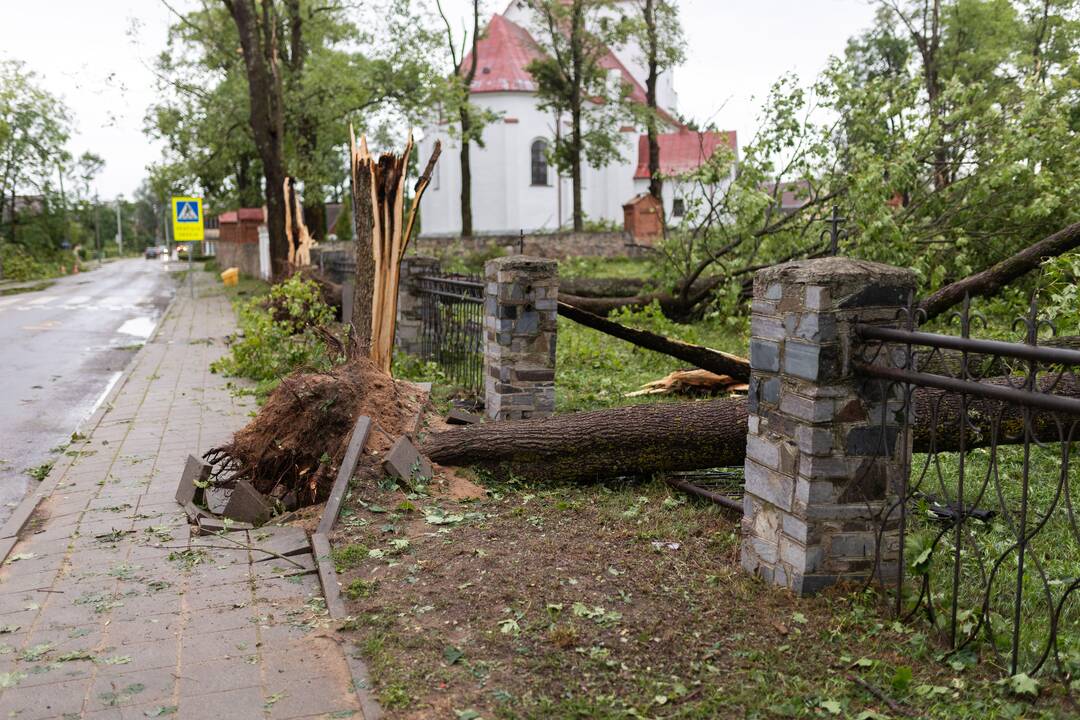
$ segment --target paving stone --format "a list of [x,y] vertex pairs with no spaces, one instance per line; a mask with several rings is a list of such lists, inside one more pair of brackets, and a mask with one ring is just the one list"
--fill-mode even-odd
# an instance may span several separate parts
[[450,410],[445,419],[447,424],[456,425],[469,425],[481,423],[483,418],[479,415],[455,407]]
[[254,562],[264,562],[274,560],[287,567],[289,565],[273,555],[262,552],[258,552],[255,548],[286,557],[311,552],[311,546],[306,532],[300,527],[286,526],[282,527],[264,527],[250,534],[251,538],[252,556]]
[[384,470],[390,475],[410,484],[414,477],[431,478],[433,473],[430,461],[421,455],[411,440],[403,436],[397,440],[385,457],[383,463]]
[[189,502],[199,503],[204,490],[199,484],[205,484],[210,477],[211,465],[195,455],[189,455],[187,460],[178,486],[175,495],[176,502],[181,505],[185,505]]
[[272,508],[264,496],[260,493],[247,481],[238,481],[227,503],[222,512],[225,516],[238,521],[251,523],[257,526],[267,521],[270,517]]

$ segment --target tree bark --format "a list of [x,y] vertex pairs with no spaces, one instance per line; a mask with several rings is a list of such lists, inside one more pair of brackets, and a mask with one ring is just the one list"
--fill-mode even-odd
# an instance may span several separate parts
[[962,301],[965,295],[978,296],[987,296],[995,294],[1014,280],[1039,267],[1044,259],[1057,256],[1080,246],[1080,223],[1074,223],[987,269],[937,290],[918,305],[925,312],[927,320],[935,317]]
[[632,343],[637,346],[671,356],[689,363],[699,368],[721,375],[727,375],[736,380],[747,382],[750,376],[749,360],[706,347],[673,340],[651,332],[630,328],[560,301],[558,305],[558,314],[585,326],[598,330],[612,336]]
[[[708,401],[644,405],[562,415],[541,419],[482,424],[430,435],[420,445],[424,454],[436,463],[452,466],[475,465],[532,479],[586,482],[624,476],[742,465],[746,456],[747,412],[745,399],[724,399]],[[912,429],[915,452],[952,451],[959,447],[960,395],[930,388],[918,388],[913,395],[915,418]],[[1001,412],[1001,403],[969,397],[967,448],[989,447],[995,423],[1003,429],[996,434],[998,445],[1022,442],[1022,411],[1010,405]],[[1061,441],[1055,414],[1033,410],[1034,437],[1047,442]],[[1059,382],[1053,393],[1080,398],[1080,387],[1074,380]],[[1008,380],[1000,378],[986,381],[1004,385]],[[1065,437],[1080,438],[1080,429]]]
[[254,0],[223,0],[237,27],[247,74],[250,106],[249,121],[263,168],[271,262],[274,276],[279,278],[286,270],[288,249],[285,231],[284,168],[283,146],[284,132],[283,95],[280,75],[277,63],[277,17],[270,2],[261,2],[262,18]]
[[374,213],[372,191],[372,172],[369,165],[373,161],[364,148],[362,154],[353,141],[350,154],[352,199],[355,239],[355,275],[351,318],[343,318],[343,321],[350,322],[360,355],[368,358],[371,348],[372,322],[372,308],[375,266],[374,253]]
[[660,151],[656,118],[658,106],[656,89],[658,77],[658,40],[655,15],[654,0],[645,0],[643,12],[647,30],[648,46],[646,50],[648,66],[648,74],[646,80],[646,103],[649,110],[647,117],[648,165],[650,177],[649,193],[661,203],[661,211],[663,215],[662,180],[660,173]]

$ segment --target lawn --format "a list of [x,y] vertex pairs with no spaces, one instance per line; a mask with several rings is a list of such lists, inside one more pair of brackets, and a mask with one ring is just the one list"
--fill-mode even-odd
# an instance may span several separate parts
[[880,718],[906,715],[939,718],[1065,718],[1078,712],[1058,686],[1042,689],[1039,698],[1022,697],[998,682],[996,669],[971,654],[944,663],[942,646],[925,623],[894,623],[882,599],[870,591],[850,587],[805,600],[767,586],[743,572],[738,563],[738,519],[717,506],[689,500],[659,482],[574,487],[483,482],[487,490],[476,500],[457,500],[436,482],[419,494],[392,485],[354,487],[333,540],[350,615],[342,630],[369,664],[377,695],[391,718]]

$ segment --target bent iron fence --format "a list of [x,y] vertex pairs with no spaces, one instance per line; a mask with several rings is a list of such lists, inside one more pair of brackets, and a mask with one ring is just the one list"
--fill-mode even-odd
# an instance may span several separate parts
[[417,276],[415,292],[421,300],[420,356],[437,363],[451,383],[475,395],[483,394],[483,336],[484,282],[477,276],[447,274],[434,274]]
[[[1051,658],[1059,674],[1075,676],[1080,669],[1080,532],[1080,475],[1075,466],[1080,457],[1073,444],[1080,440],[1080,390],[1074,369],[1080,365],[1080,352],[1039,343],[1039,335],[1054,328],[1039,317],[1035,302],[1013,328],[1024,332],[1024,342],[1004,342],[971,338],[972,325],[986,322],[965,303],[949,322],[959,323],[959,336],[916,331],[921,317],[912,305],[904,312],[900,329],[863,324],[855,327],[864,344],[854,366],[881,401],[881,454],[906,453],[911,466],[897,478],[882,514],[876,565],[880,577],[894,587],[896,615],[907,620],[920,613],[949,641],[951,655],[961,660],[975,652],[988,652],[1011,674],[1040,672]],[[895,562],[882,560],[887,547],[894,548]]]

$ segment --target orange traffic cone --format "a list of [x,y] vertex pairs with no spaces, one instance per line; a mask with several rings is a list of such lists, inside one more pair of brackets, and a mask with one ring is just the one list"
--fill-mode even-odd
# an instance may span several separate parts
[[73,264],[73,274],[77,274],[80,272],[79,267],[76,263],[74,266]]

